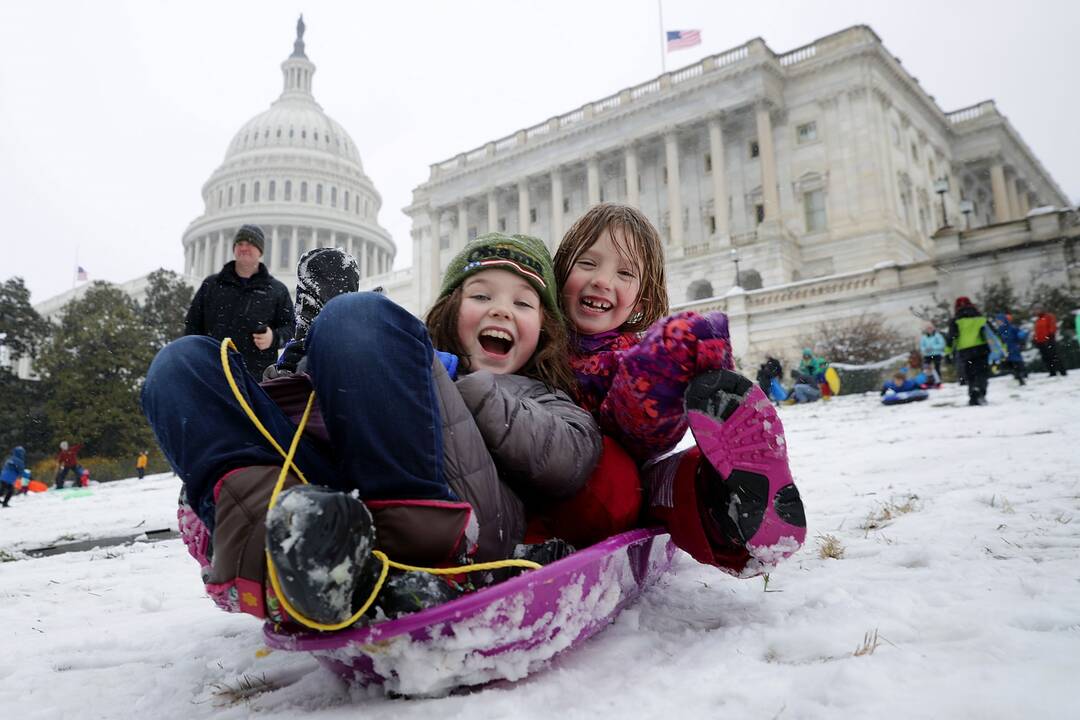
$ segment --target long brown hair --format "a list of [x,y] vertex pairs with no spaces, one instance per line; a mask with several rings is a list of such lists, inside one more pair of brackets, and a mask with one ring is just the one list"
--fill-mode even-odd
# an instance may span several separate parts
[[[539,309],[541,314],[540,335],[536,350],[517,374],[539,380],[553,389],[560,390],[576,398],[577,382],[569,364],[569,344],[565,326],[559,318],[541,305]],[[471,360],[460,340],[457,329],[459,312],[463,296],[463,285],[458,285],[453,292],[437,300],[428,312],[425,320],[432,343],[437,349],[456,354],[459,359],[461,371],[467,374],[471,369]]]
[[[663,248],[657,230],[644,214],[631,206],[613,203],[602,203],[592,207],[566,232],[554,257],[554,266],[560,307],[566,314],[565,301],[561,291],[577,259],[596,243],[602,233],[606,231],[621,255],[635,264],[641,270],[638,294],[634,303],[638,309],[619,329],[625,332],[642,332],[660,318],[669,314],[669,302],[666,285]],[[624,245],[619,243],[615,235],[616,229],[621,229],[631,240]]]

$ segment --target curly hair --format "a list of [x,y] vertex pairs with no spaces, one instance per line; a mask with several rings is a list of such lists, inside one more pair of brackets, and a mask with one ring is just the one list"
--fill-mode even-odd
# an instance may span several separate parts
[[[539,380],[554,390],[561,390],[571,397],[577,397],[577,381],[569,363],[569,343],[565,325],[556,315],[540,307],[541,317],[540,336],[536,350],[517,374]],[[433,345],[439,349],[459,356],[461,373],[471,372],[471,360],[460,339],[457,328],[460,308],[464,292],[460,284],[453,292],[437,300],[426,315],[425,322]]]
[[[613,244],[622,256],[635,264],[640,270],[640,285],[634,304],[638,309],[618,330],[625,332],[642,332],[660,318],[669,314],[669,302],[666,284],[663,247],[657,230],[644,214],[631,206],[613,203],[602,203],[592,207],[566,232],[554,257],[554,266],[557,285],[562,288],[579,257],[596,243],[602,232],[607,232]],[[620,228],[630,239],[630,243],[620,244],[615,233]],[[559,297],[560,308],[566,313],[565,300],[560,292]]]

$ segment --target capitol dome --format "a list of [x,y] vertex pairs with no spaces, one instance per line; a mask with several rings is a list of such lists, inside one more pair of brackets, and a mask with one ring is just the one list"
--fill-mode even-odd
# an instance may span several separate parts
[[316,247],[341,247],[357,259],[363,279],[390,272],[396,249],[388,232],[377,223],[382,199],[365,172],[355,143],[341,125],[327,115],[315,100],[311,89],[315,66],[304,53],[304,27],[302,16],[297,24],[297,36],[292,54],[281,64],[284,86],[281,96],[266,110],[244,124],[229,143],[224,160],[203,186],[204,213],[190,224],[183,235],[185,274],[196,283],[232,259],[232,239],[241,224],[260,224],[267,239],[262,260],[272,274],[294,290],[297,259],[306,251]]

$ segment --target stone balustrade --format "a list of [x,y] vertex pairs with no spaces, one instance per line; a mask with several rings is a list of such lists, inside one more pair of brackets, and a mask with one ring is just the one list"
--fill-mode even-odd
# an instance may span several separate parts
[[985,115],[998,114],[994,100],[987,100],[968,107],[947,113],[946,116],[949,122],[954,125],[974,120]]

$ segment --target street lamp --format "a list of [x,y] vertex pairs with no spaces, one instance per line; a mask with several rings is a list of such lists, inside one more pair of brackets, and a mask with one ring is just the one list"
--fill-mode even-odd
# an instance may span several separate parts
[[934,191],[941,197],[942,219],[942,227],[949,227],[946,211],[945,196],[949,189],[948,177],[943,177],[934,182]]
[[959,202],[959,208],[965,218],[965,230],[970,230],[970,216],[974,210],[974,206],[972,201],[966,199]]
[[740,282],[739,262],[738,253],[737,249],[733,247],[730,251],[730,255],[735,267],[735,280],[734,285],[741,287]]

